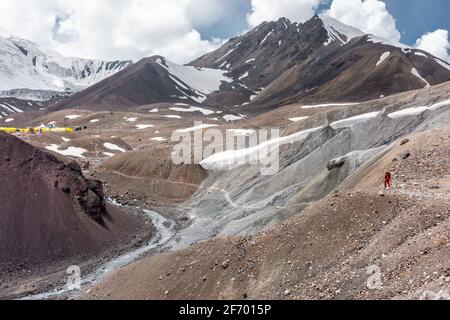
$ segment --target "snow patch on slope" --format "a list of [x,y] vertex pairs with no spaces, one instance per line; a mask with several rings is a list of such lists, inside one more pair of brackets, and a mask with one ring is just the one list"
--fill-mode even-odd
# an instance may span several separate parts
[[156,62],[168,71],[172,80],[185,89],[191,91],[201,97],[190,96],[190,98],[200,103],[206,99],[206,95],[219,90],[222,82],[232,82],[233,80],[225,76],[226,71],[214,69],[193,67],[194,66],[182,66],[165,59],[164,63],[160,60]]
[[302,116],[304,117],[299,117],[289,118],[289,120],[293,122],[297,122],[308,119],[310,117],[306,116]]
[[341,45],[347,44],[351,39],[364,35],[364,33],[358,29],[348,26],[333,18],[323,14],[319,16],[323,23],[324,27],[328,33],[328,40],[323,45],[327,46],[334,41],[337,40],[339,41]]
[[442,66],[447,69],[450,70],[450,64],[447,63],[437,58],[435,58],[435,61]]
[[388,114],[389,119],[390,118],[395,119],[407,116],[412,116],[416,115],[421,114],[426,111],[435,111],[443,107],[449,107],[450,105],[450,100],[446,100],[436,103],[435,103],[429,106],[424,106],[414,107],[408,108]]
[[59,150],[59,145],[55,144],[50,144],[52,145],[46,146],[46,149],[57,153],[62,155],[67,156],[79,158],[86,158],[82,155],[88,150],[82,148],[74,147],[69,147],[65,150]]
[[144,124],[139,124],[135,126],[138,130],[141,130],[154,127],[154,125]]
[[377,66],[383,63],[390,55],[391,54],[390,51],[386,51],[388,52],[384,52],[381,56],[379,60],[376,65]]
[[164,115],[163,117],[171,119],[181,119],[181,116],[177,115]]
[[417,51],[416,51],[413,53],[417,56],[421,56],[427,58],[429,57],[425,54],[421,52]]
[[417,115],[422,113],[427,110],[427,107],[426,106],[423,106],[419,107],[414,107],[408,108],[398,111],[388,114],[388,117],[393,119],[400,118],[406,116]]
[[295,143],[306,139],[310,133],[314,133],[324,127],[317,127],[298,132],[291,135],[278,138],[271,139],[256,146],[237,150],[229,150],[214,154],[200,162],[200,165],[206,170],[231,170],[244,163],[247,158],[256,158],[258,154],[261,150],[272,150],[277,147],[283,145]]
[[275,30],[271,30],[260,43],[259,45],[261,45],[259,46],[263,45],[270,36],[274,31]]
[[413,48],[407,45],[397,42],[384,39],[373,35],[369,35],[367,41],[369,42],[383,44],[385,45],[394,47],[399,48],[405,53],[407,53],[413,50]]
[[[222,61],[222,60],[233,52],[241,43],[240,41],[239,43],[238,43],[224,55],[215,61],[216,62]],[[226,62],[226,61],[221,65],[222,67]]]
[[122,152],[126,152],[126,150],[114,144],[110,143],[104,143],[104,147],[110,150],[118,151]]
[[420,75],[416,68],[412,68],[411,72],[412,74],[423,82],[425,83],[425,87],[423,88],[430,88],[431,86],[427,80]]
[[244,118],[244,116],[242,115],[237,116],[237,115],[228,114],[228,115],[223,116],[224,120],[228,121],[226,122],[236,121],[240,120]]
[[[20,109],[14,106],[9,103],[4,102],[3,104],[0,104],[0,108],[1,107],[5,110],[10,113],[23,113],[23,110]],[[7,115],[5,114],[4,114],[5,116]]]
[[241,76],[240,76],[238,80],[241,80],[248,77],[249,75],[248,71],[247,71]]
[[379,113],[380,112],[371,112],[347,118],[331,123],[330,125],[333,129],[337,129],[347,127],[349,127],[355,124],[369,120],[376,117]]
[[68,119],[70,120],[73,120],[78,118],[82,116],[78,115],[68,115],[64,117]]
[[207,115],[214,114],[215,112],[211,110],[199,107],[189,106],[188,107],[188,104],[186,108],[178,107],[173,107],[169,108],[170,110],[178,112],[195,112],[197,111],[202,113],[203,115]]

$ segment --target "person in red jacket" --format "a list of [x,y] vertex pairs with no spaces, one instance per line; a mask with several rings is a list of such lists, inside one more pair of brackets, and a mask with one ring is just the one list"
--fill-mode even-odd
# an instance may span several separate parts
[[390,189],[391,187],[391,174],[388,170],[385,174],[384,185],[385,189]]

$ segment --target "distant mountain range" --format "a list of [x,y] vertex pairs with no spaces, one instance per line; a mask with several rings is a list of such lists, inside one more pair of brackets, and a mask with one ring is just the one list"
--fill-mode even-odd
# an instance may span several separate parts
[[34,100],[42,100],[53,97],[49,92],[72,92],[84,89],[108,77],[132,64],[132,61],[105,61],[66,57],[53,50],[46,48],[27,40],[18,38],[3,31],[0,34],[0,97],[16,97]]
[[58,103],[57,108],[78,107],[94,110],[113,110],[161,102],[181,102],[195,104],[203,104],[209,96],[234,80],[226,76],[226,70],[193,67],[179,65],[159,56],[145,58],[112,76],[82,91],[76,93]]
[[197,59],[184,66],[172,62],[161,56],[146,58],[134,63],[130,61],[116,61],[110,62],[63,57],[57,53],[25,40],[9,37],[0,38],[0,90],[24,88],[36,90],[65,91],[78,91],[54,105],[54,109],[75,108],[98,110],[115,110],[162,102],[228,107],[251,105],[261,109],[294,103],[347,102],[369,100],[405,91],[429,87],[450,80],[450,65],[426,52],[366,34],[329,17],[315,16],[304,23],[296,23],[284,18],[271,22],[265,22],[241,36],[231,39],[220,48]]
[[[252,96],[248,97],[252,104],[266,105],[279,104],[287,104],[301,101],[310,103],[335,101],[351,101],[370,100],[404,91],[422,88],[450,80],[450,65],[426,52],[408,47],[399,43],[392,43],[343,24],[332,18],[325,16],[316,16],[303,24],[291,22],[284,18],[274,22],[264,23],[247,33],[230,41],[221,48],[190,63],[195,66],[227,69],[227,74],[241,83],[243,88],[252,92]],[[211,98],[212,103],[217,96],[225,95],[226,88],[222,92]]]

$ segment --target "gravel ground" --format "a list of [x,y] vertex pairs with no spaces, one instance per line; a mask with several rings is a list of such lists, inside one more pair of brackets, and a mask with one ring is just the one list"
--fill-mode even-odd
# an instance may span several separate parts
[[[184,250],[145,259],[116,272],[80,298],[175,299],[267,299],[445,299],[450,289],[450,200],[448,196],[450,165],[448,157],[450,145],[449,138],[449,129],[410,136],[407,143],[401,140],[397,141],[391,151],[383,156],[360,183],[331,195],[307,208],[291,219],[270,229],[249,237],[219,237],[195,244]],[[389,169],[394,172],[393,190],[383,192],[381,184],[384,171]],[[410,150],[410,156],[404,159],[398,158],[406,149]]]

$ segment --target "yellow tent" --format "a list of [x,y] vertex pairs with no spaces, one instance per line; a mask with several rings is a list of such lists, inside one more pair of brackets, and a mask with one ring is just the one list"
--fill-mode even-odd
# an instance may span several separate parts
[[[72,133],[74,130],[71,128],[41,128],[37,127],[32,129],[36,132],[48,133],[50,132],[61,133]],[[20,128],[4,127],[0,127],[0,131],[3,131],[9,133],[19,132],[22,133],[29,133],[31,129],[27,128]]]
[[15,128],[4,127],[0,127],[0,131],[6,132],[9,133],[13,133],[17,131],[17,129]]

